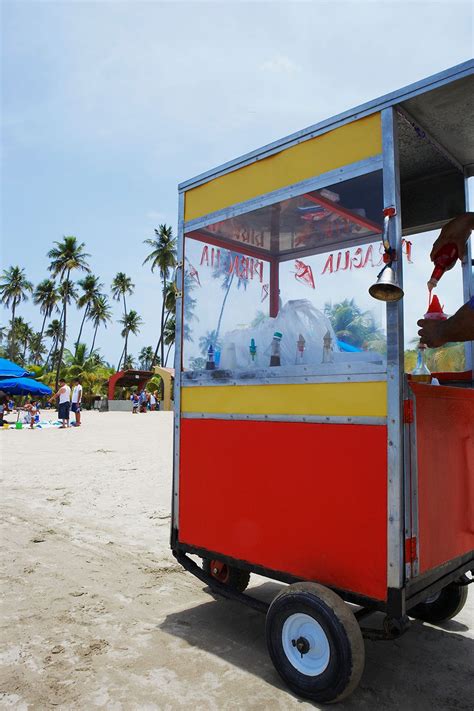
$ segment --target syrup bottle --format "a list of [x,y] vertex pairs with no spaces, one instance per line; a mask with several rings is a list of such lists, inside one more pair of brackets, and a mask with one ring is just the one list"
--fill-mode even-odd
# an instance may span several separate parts
[[417,349],[417,360],[415,368],[412,372],[411,376],[411,380],[416,382],[423,383],[431,383],[431,373],[426,364],[426,345],[420,342]]
[[445,272],[453,268],[458,258],[458,249],[456,243],[448,243],[439,249],[435,255],[433,261],[435,265],[430,279],[428,282],[428,288],[430,291],[437,286],[439,280]]
[[281,360],[281,349],[280,345],[283,334],[277,331],[276,331],[273,336],[270,349],[270,366],[280,366]]

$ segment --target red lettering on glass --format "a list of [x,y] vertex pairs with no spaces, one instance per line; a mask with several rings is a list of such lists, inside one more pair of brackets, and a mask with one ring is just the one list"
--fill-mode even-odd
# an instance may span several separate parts
[[[357,269],[363,267],[362,258],[363,252],[362,248],[358,247],[355,251],[355,253],[352,259],[352,266]],[[356,260],[358,260],[357,264]]]

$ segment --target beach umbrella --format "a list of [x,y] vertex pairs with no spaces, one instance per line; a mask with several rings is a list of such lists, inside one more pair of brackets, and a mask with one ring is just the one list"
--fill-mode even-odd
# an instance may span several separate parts
[[52,394],[51,388],[43,383],[26,377],[14,377],[1,380],[1,388],[3,392],[9,395],[23,395],[48,396]]
[[23,367],[16,364],[8,359],[0,358],[0,378],[15,378],[19,377],[28,376],[29,372]]

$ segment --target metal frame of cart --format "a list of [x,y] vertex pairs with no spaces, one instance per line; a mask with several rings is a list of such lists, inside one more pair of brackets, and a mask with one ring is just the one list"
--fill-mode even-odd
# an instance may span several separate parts
[[[419,492],[416,410],[425,406],[425,390],[408,386],[403,363],[403,301],[387,304],[387,366],[360,365],[350,370],[342,365],[337,368],[305,367],[304,378],[292,368],[264,369],[248,383],[236,373],[228,373],[224,381],[203,373],[190,377],[182,370],[182,300],[178,300],[176,316],[175,393],[175,434],[171,546],[180,563],[219,592],[261,608],[262,604],[220,582],[211,572],[199,569],[187,554],[196,554],[242,571],[257,572],[290,584],[309,579],[323,584],[349,602],[361,605],[364,611],[378,609],[387,612],[387,636],[405,628],[406,612],[455,581],[468,582],[463,575],[474,567],[474,520],[462,541],[460,554],[420,571]],[[190,478],[183,483],[183,466],[189,466],[184,429],[206,421],[216,423],[301,423],[333,426],[386,428],[386,569],[384,573],[384,594],[375,594],[332,580],[293,574],[287,566],[269,565],[221,548],[203,546],[197,533],[180,534],[187,524],[189,505],[184,514],[180,503]],[[178,274],[178,296],[182,296],[184,284],[185,238],[202,235],[212,245],[206,226],[361,176],[382,170],[384,207],[394,207],[395,215],[387,221],[389,246],[401,255],[403,236],[442,226],[451,217],[467,208],[467,179],[474,174],[473,138],[471,129],[474,63],[467,62],[273,143],[179,185]],[[326,387],[346,389],[357,404],[327,411],[302,412],[245,410],[248,388],[266,388],[266,393],[280,386],[308,388],[319,398]],[[270,316],[278,309],[278,264],[319,250],[287,250],[278,255],[232,243],[231,249],[267,260],[270,266]],[[415,181],[408,178],[413,136],[419,137],[435,151],[440,161],[426,161],[425,173]],[[463,265],[463,293],[466,301],[474,292],[470,244]],[[474,411],[473,389],[464,390],[467,401],[460,405],[463,419]],[[472,383],[473,343],[466,343],[466,379]],[[399,284],[403,285],[402,259],[394,263]],[[364,236],[344,241],[344,248],[363,244]],[[419,198],[431,192],[436,196],[432,201]],[[467,453],[467,468],[474,467]],[[326,240],[321,252],[331,247]]]

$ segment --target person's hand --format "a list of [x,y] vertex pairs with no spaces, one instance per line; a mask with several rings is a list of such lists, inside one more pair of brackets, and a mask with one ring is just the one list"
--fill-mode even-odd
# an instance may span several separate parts
[[422,319],[417,322],[417,325],[421,328],[418,332],[421,342],[431,348],[435,348],[443,345],[450,339],[446,336],[445,327],[446,321],[430,319]]
[[455,243],[458,250],[459,259],[462,259],[464,255],[467,241],[474,226],[474,213],[464,213],[448,222],[442,229],[440,235],[434,243],[430,256],[432,262],[436,254],[444,245],[451,243]]

